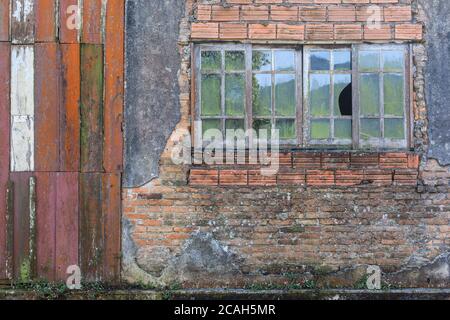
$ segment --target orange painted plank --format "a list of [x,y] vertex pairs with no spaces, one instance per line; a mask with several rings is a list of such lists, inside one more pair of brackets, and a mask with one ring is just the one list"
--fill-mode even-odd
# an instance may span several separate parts
[[59,171],[59,62],[58,45],[55,43],[41,43],[35,45],[35,171]]
[[35,0],[35,42],[54,42],[56,38],[56,0]]
[[8,41],[9,39],[9,21],[10,13],[9,15],[10,4],[10,0],[0,0],[0,41]]
[[64,172],[78,172],[80,169],[80,83],[80,44],[61,44],[61,90],[62,98],[60,110],[60,170]]
[[80,9],[78,5],[78,0],[60,0],[59,9],[60,19],[59,38],[60,42],[65,44],[70,43],[78,43],[78,36],[80,29],[79,29],[81,24]]
[[6,221],[7,217],[7,206],[6,199],[7,187],[9,176],[9,168],[10,130],[10,55],[10,45],[7,43],[0,43],[0,72],[0,145],[2,149],[0,153],[0,279],[6,279],[7,277],[6,259],[7,255],[7,225]]
[[123,161],[122,157],[123,143],[122,125],[124,98],[124,16],[125,11],[124,1],[108,1],[106,9],[105,53],[105,95],[104,118],[104,150],[103,159],[106,172],[121,172],[123,168]]
[[102,0],[83,0],[83,7],[82,18],[83,22],[82,27],[82,43],[93,44],[102,44]]

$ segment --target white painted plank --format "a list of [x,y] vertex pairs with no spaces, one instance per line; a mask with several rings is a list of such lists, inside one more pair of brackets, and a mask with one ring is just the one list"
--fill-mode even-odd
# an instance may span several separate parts
[[34,170],[34,117],[30,116],[12,116],[11,123],[11,172],[26,172]]

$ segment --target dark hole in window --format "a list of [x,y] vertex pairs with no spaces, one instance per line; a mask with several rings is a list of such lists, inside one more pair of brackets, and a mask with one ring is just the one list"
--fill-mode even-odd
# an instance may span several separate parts
[[352,84],[350,83],[341,93],[339,97],[339,105],[340,111],[342,116],[352,116]]

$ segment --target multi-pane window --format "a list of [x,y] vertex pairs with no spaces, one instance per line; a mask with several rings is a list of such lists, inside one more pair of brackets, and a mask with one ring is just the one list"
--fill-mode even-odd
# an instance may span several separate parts
[[280,142],[287,145],[307,147],[373,148],[407,148],[409,140],[409,60],[408,47],[401,45],[356,45],[351,47],[339,46],[307,46],[300,48],[278,46],[268,47],[245,45],[211,45],[196,45],[195,57],[196,99],[195,119],[201,123],[201,129],[195,134],[203,133],[210,129],[218,129],[225,135],[226,129],[254,129],[258,132],[265,128],[269,134],[272,129],[278,129]]

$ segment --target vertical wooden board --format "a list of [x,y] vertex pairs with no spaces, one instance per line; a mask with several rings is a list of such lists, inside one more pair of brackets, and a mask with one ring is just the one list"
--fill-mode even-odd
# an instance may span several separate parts
[[123,167],[123,140],[122,127],[124,95],[124,1],[108,1],[106,9],[105,55],[105,96],[104,119],[104,150],[103,159],[106,172],[121,172]]
[[0,143],[2,150],[0,153],[0,279],[7,279],[7,268],[6,264],[7,250],[7,191],[9,176],[9,161],[10,139],[10,66],[10,45],[7,43],[0,43],[0,72]]
[[11,39],[14,44],[29,44],[34,42],[34,0],[11,0]]
[[10,162],[12,172],[34,171],[34,50],[32,46],[11,46],[11,88],[10,92],[11,112],[11,164]]
[[9,20],[10,14],[10,0],[0,0],[0,41],[9,41],[9,24],[10,18]]
[[59,171],[59,90],[59,62],[58,45],[55,43],[40,43],[35,45],[35,119],[35,171],[42,171],[51,172]]
[[81,138],[81,172],[103,172],[103,163],[102,159],[103,151],[103,49],[102,45],[97,45],[83,44],[81,47]]
[[80,265],[83,278],[87,281],[101,281],[103,277],[104,245],[104,236],[102,206],[102,174],[94,173],[80,174],[80,219],[79,226],[80,230],[79,234],[80,240],[79,246],[80,258]]
[[78,4],[78,0],[60,0],[59,5],[59,38],[60,42],[65,44],[70,43],[77,43],[81,24],[81,15],[80,8]]
[[82,43],[93,44],[102,44],[102,0],[83,0],[82,17]]
[[55,257],[56,259],[55,240],[56,210],[57,184],[56,183],[56,173],[40,172],[36,174],[36,250],[36,275],[38,279],[44,279],[48,281],[55,281]]
[[56,39],[56,0],[35,0],[35,42],[54,42]]
[[10,178],[14,186],[13,195],[14,193],[13,205],[14,215],[13,222],[14,228],[13,232],[14,236],[13,245],[13,262],[14,278],[20,280],[25,280],[30,278],[31,272],[30,249],[30,186],[29,181],[32,174],[27,172],[28,173],[11,173]]
[[103,174],[103,180],[102,205],[103,207],[105,243],[104,268],[104,280],[108,282],[116,283],[120,281],[120,269],[121,261],[120,257],[121,247],[121,180],[121,174]]
[[78,183],[79,175],[75,171],[74,173],[57,173],[56,224],[56,280],[61,281],[67,278],[66,272],[68,267],[74,265],[79,265],[78,249],[79,219],[79,209]]
[[60,122],[60,170],[66,172],[78,172],[80,169],[80,83],[80,48],[79,44],[61,44],[61,93]]

